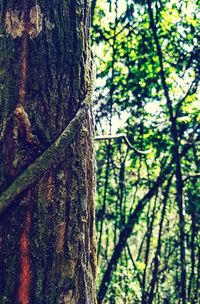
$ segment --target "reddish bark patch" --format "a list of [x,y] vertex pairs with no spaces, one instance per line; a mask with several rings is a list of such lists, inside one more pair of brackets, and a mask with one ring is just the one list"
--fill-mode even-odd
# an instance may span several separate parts
[[51,169],[51,171],[47,181],[47,203],[49,204],[53,202],[54,194],[54,186],[53,177],[53,173]]
[[20,101],[24,106],[26,94],[26,90],[27,72],[27,54],[28,40],[28,36],[26,32],[25,32],[22,37],[22,46],[21,63],[21,76],[19,88],[19,99]]
[[20,304],[29,304],[29,297],[31,281],[30,257],[30,242],[29,238],[31,219],[31,215],[29,209],[26,214],[26,218],[24,230],[23,230],[19,244],[20,244],[20,268],[21,270],[19,279],[18,300]]
[[57,254],[62,253],[64,249],[65,232],[66,224],[64,221],[63,224],[62,222],[58,228],[58,237],[56,246],[56,250]]

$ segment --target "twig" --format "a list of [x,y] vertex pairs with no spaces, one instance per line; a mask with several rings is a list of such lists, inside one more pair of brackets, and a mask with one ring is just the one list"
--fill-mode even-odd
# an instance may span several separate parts
[[194,174],[189,174],[186,176],[185,177],[183,180],[183,182],[186,182],[188,179],[193,178],[199,178],[200,177],[200,173],[192,173]]
[[96,135],[95,140],[109,140],[121,138],[124,139],[125,142],[130,149],[135,151],[136,153],[141,154],[145,154],[145,155],[150,153],[151,151],[152,153],[152,149],[146,150],[144,151],[138,150],[132,146],[129,140],[128,139],[127,135],[124,133],[118,133],[120,134],[106,135],[97,136]]

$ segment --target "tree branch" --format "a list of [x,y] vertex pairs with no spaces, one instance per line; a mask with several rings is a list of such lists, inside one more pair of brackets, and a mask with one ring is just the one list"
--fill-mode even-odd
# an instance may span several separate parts
[[106,135],[97,136],[96,135],[95,140],[109,140],[121,138],[124,139],[125,142],[130,149],[135,151],[136,153],[141,154],[147,154],[153,151],[151,150],[153,149],[146,150],[144,151],[138,150],[132,146],[129,140],[128,139],[127,135],[124,133],[118,133],[120,134]]
[[188,179],[193,178],[200,178],[200,173],[192,173],[194,174],[189,174],[186,176],[185,177],[183,180],[183,182],[186,182]]
[[40,156],[23,172],[13,182],[0,196],[0,215],[4,212],[6,208],[10,206],[17,196],[25,190],[34,182],[44,173],[48,170],[53,162],[57,161],[61,158],[64,153],[65,149],[72,141],[80,129],[85,118],[86,114],[90,107],[92,103],[92,96],[94,87],[95,79],[95,68],[93,63],[92,65],[91,80],[91,84],[89,88],[85,98],[82,102],[81,108],[77,112],[74,117],[67,126],[54,143]]
[[183,103],[190,94],[194,89],[196,87],[197,87],[200,80],[200,77],[198,76],[194,79],[193,80],[187,91],[185,95],[179,102],[176,107],[176,111],[175,116],[177,118],[179,114],[180,109]]

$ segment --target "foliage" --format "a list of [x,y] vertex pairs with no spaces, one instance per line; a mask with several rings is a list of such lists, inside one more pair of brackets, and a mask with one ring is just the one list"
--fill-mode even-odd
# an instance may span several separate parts
[[[178,303],[179,298],[184,303],[197,303],[199,297],[200,275],[200,241],[199,237],[200,219],[200,198],[197,190],[199,186],[199,150],[200,130],[199,89],[200,71],[199,44],[200,30],[199,17],[200,13],[197,0],[170,0],[140,1],[118,0],[113,1],[97,0],[93,20],[92,38],[97,62],[96,117],[96,134],[126,133],[134,147],[141,150],[154,149],[147,155],[139,155],[132,150],[121,140],[96,141],[97,169],[97,221],[99,277],[99,301],[106,303]],[[106,272],[110,266],[112,275],[109,277]],[[128,229],[124,233],[125,242],[122,241],[122,231]],[[120,254],[115,253],[120,247]]]

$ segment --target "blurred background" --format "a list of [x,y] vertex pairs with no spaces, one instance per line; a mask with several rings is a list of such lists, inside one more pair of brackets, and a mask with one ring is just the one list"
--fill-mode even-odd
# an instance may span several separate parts
[[[99,303],[143,303],[174,303],[200,303],[200,193],[199,189],[200,179],[199,153],[200,139],[200,91],[199,87],[200,73],[200,52],[199,48],[200,28],[200,2],[195,0],[92,0],[92,45],[97,67],[97,76],[95,98],[96,135],[104,138],[95,142],[96,149],[97,183],[97,205],[96,218],[98,257],[98,295]],[[105,140],[105,136],[113,135],[125,132],[132,147],[122,138]],[[147,154],[138,153],[137,150],[149,150]]]

